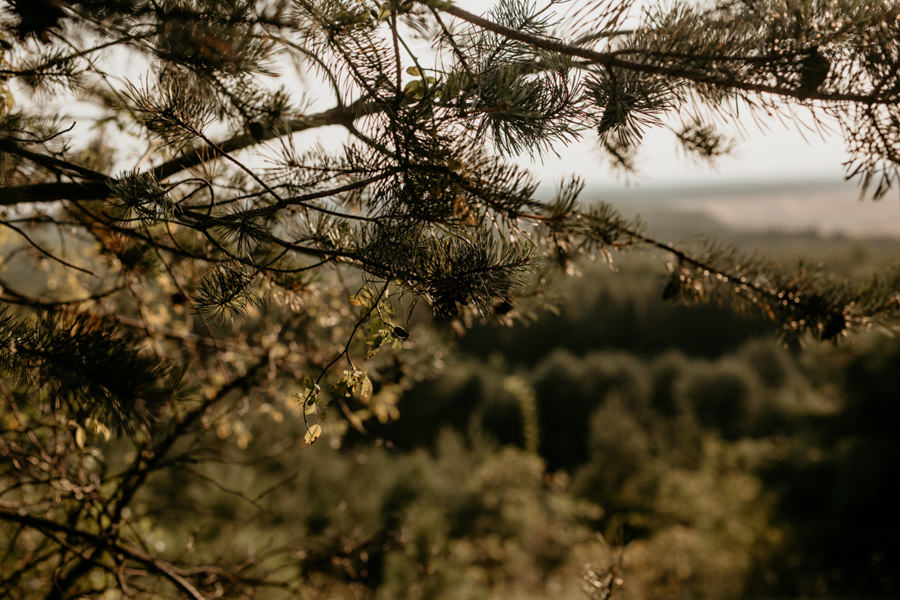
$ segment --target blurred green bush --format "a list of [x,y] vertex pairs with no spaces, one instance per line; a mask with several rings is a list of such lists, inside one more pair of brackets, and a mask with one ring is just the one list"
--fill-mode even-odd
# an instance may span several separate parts
[[[586,267],[585,277],[571,282],[558,316],[534,324],[509,327],[478,326],[462,340],[440,377],[419,383],[399,400],[400,420],[374,424],[367,435],[329,433],[297,463],[293,452],[266,470],[239,470],[225,461],[204,473],[209,482],[263,492],[278,484],[282,492],[262,510],[240,497],[218,501],[213,514],[190,515],[191,497],[215,491],[173,471],[154,483],[157,494],[177,492],[182,500],[170,530],[157,532],[162,543],[177,545],[187,539],[212,562],[237,543],[264,556],[266,547],[292,543],[300,572],[285,576],[306,578],[309,598],[578,598],[586,569],[619,575],[625,583],[613,596],[628,599],[803,597],[896,597],[900,592],[900,516],[900,441],[896,434],[900,405],[900,342],[864,337],[840,347],[785,348],[763,324],[717,307],[684,307],[662,302],[648,289],[648,264],[641,257],[621,264],[613,280],[603,267]],[[241,456],[279,454],[266,440],[302,439],[296,421],[246,423],[254,438]],[[239,533],[221,531],[222,520],[243,524]],[[225,441],[212,452],[230,452]]]

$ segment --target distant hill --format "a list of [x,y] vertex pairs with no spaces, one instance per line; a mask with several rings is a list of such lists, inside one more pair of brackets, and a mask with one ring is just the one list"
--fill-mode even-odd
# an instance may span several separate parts
[[729,185],[615,188],[600,186],[586,189],[582,197],[589,202],[596,199],[611,202],[629,216],[639,214],[647,220],[651,234],[663,236],[676,230],[682,235],[714,233],[723,226],[747,232],[799,232],[856,238],[887,237],[900,238],[900,202],[893,197],[877,202],[861,200],[857,185],[842,181],[798,181],[780,182],[748,182]]

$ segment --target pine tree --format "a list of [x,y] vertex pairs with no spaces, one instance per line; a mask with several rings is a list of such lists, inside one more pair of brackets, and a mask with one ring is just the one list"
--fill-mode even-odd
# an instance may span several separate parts
[[[765,315],[788,337],[834,340],[850,332],[892,323],[900,306],[900,274],[889,271],[868,282],[849,282],[803,266],[788,269],[716,244],[695,253],[653,238],[609,205],[583,197],[579,180],[564,182],[550,201],[538,198],[536,176],[511,161],[518,154],[540,157],[580,138],[594,138],[613,163],[630,170],[646,130],[668,126],[686,150],[712,160],[730,146],[721,124],[753,115],[790,115],[797,109],[839,121],[850,154],[845,173],[876,199],[897,184],[900,147],[900,7],[883,0],[742,0],[649,8],[636,20],[627,1],[504,0],[482,17],[446,1],[284,0],[21,0],[0,4],[0,198],[4,253],[0,361],[4,399],[0,515],[23,571],[45,581],[45,598],[69,597],[94,585],[92,572],[123,594],[149,595],[157,584],[192,598],[250,593],[267,575],[242,565],[189,567],[153,554],[129,520],[130,506],[150,476],[194,456],[184,445],[212,426],[242,440],[242,409],[283,404],[303,424],[307,442],[316,441],[326,409],[341,413],[333,422],[364,429],[367,418],[391,419],[395,395],[429,365],[430,334],[409,324],[417,305],[462,326],[475,319],[526,314],[539,299],[547,270],[581,258],[649,246],[670,259],[672,275],[661,294],[682,300],[738,303]],[[298,133],[340,127],[347,139],[338,149],[302,144]],[[1,590],[12,597],[27,596],[18,575],[5,573]],[[98,449],[107,435],[117,456]]]

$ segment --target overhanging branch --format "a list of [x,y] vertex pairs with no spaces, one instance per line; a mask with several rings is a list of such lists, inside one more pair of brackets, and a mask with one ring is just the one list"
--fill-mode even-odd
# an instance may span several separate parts
[[737,80],[687,68],[641,63],[623,59],[616,52],[600,52],[549,38],[513,29],[462,9],[449,2],[430,0],[426,4],[469,23],[507,38],[522,42],[536,48],[568,56],[581,58],[598,65],[683,79],[696,83],[756,93],[764,93],[807,100],[819,100],[837,102],[853,102],[867,105],[892,103],[896,101],[893,96],[881,99],[871,94],[853,93],[832,93],[803,90],[785,86],[770,85]]
[[[281,124],[281,128],[274,128],[268,136],[256,138],[248,134],[239,134],[219,143],[189,150],[177,157],[158,165],[150,171],[156,180],[162,180],[182,171],[219,158],[228,153],[244,149],[282,136],[331,125],[345,125],[365,116],[377,113],[384,108],[375,102],[358,101],[346,106],[338,106],[328,110]],[[67,182],[41,183],[19,186],[0,187],[0,206],[54,202],[66,200],[75,201],[97,200],[107,198],[111,191],[107,181],[97,179],[106,176],[91,171],[94,180],[85,182]]]

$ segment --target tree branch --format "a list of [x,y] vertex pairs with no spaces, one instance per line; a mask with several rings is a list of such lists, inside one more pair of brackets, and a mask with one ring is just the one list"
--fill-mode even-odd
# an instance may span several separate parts
[[179,573],[177,568],[172,564],[147,554],[140,550],[123,544],[109,537],[99,535],[85,531],[44,518],[26,514],[0,509],[0,520],[19,524],[36,530],[42,533],[62,533],[69,537],[77,538],[89,543],[95,547],[114,551],[169,579],[176,587],[189,597],[195,600],[205,600],[204,596],[188,581]]
[[[372,102],[358,101],[346,106],[340,106],[302,118],[288,121],[264,137],[258,139],[248,134],[240,134],[215,144],[189,150],[177,157],[165,162],[150,170],[155,179],[162,180],[184,170],[222,157],[226,154],[256,145],[282,136],[329,125],[344,125],[362,117],[380,112],[384,107]],[[65,200],[78,201],[105,199],[111,194],[106,175],[86,170],[92,175],[89,182],[43,183],[0,188],[0,206],[10,206],[29,203],[53,202]],[[17,154],[25,151],[18,149]]]
[[432,0],[426,4],[472,24],[507,38],[522,42],[537,48],[569,56],[583,58],[593,64],[684,79],[692,82],[757,93],[767,93],[807,100],[820,100],[840,102],[852,102],[869,105],[874,104],[885,104],[894,102],[893,97],[881,99],[870,94],[810,92],[789,87],[769,85],[724,78],[703,72],[698,72],[683,68],[639,63],[622,59],[616,52],[600,52],[537,35],[513,29],[462,9],[449,2]]

